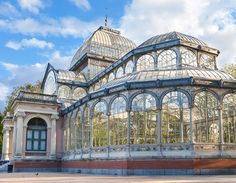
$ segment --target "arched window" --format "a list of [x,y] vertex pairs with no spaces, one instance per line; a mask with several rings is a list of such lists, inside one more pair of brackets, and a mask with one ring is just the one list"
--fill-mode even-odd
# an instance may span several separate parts
[[123,76],[124,74],[123,68],[121,67],[120,66],[117,70],[116,74],[116,78],[119,78]]
[[95,105],[93,113],[93,122],[92,131],[93,143],[93,147],[97,147],[106,146],[107,144],[107,119],[106,110],[106,106],[105,102],[100,102]]
[[219,120],[218,101],[217,99],[212,93],[205,91],[199,93],[195,96],[194,103],[193,118],[192,116],[195,132],[195,141],[201,143],[218,143],[219,141]]
[[112,103],[111,107],[110,124],[110,144],[113,145],[118,145],[127,144],[127,128],[128,124],[127,121],[126,102],[124,98],[122,97],[117,97]]
[[166,50],[162,52],[161,52],[158,57],[157,64],[158,69],[167,69],[176,68],[177,62],[177,56],[175,52],[176,51],[170,50]]
[[137,69],[136,69],[137,71],[148,70],[153,70],[154,68],[154,60],[152,56],[150,55],[144,55],[140,57],[137,61],[137,66],[136,64]]
[[236,94],[229,94],[225,96],[223,100],[223,117],[222,115],[223,121],[223,128],[224,142],[227,143],[236,143]]
[[191,51],[187,49],[183,49],[181,55],[182,61],[182,65],[184,66],[188,66],[197,67],[197,58],[195,54]]
[[69,137],[68,139],[69,135],[69,124],[70,116],[68,113],[65,117],[64,124],[64,149],[66,153],[69,149]]
[[90,146],[90,125],[89,114],[90,116],[89,112],[89,108],[87,107],[86,106],[83,112],[84,127],[83,130],[83,148],[89,148]]
[[85,89],[78,87],[74,90],[73,95],[73,99],[76,100],[80,99],[86,96],[86,94],[87,94]]
[[81,149],[82,147],[82,115],[81,111],[78,111],[76,115],[75,130],[75,144],[76,142],[75,147],[77,149]]
[[63,85],[61,86],[60,86],[58,90],[58,94],[59,98],[69,98],[70,94],[70,88],[67,86]]
[[114,77],[114,73],[110,73],[108,78],[108,82],[114,80],[115,76]]
[[33,118],[28,122],[27,126],[26,141],[26,151],[46,151],[47,141],[47,125],[45,121],[43,119],[39,118]]
[[49,95],[55,94],[56,88],[56,83],[54,73],[53,71],[50,71],[47,77],[44,88],[44,92],[42,93],[46,94],[50,94]]
[[74,150],[75,144],[74,138],[75,136],[75,128],[74,117],[73,113],[72,113],[69,119],[69,127],[68,131],[69,139],[69,151]]
[[132,102],[131,120],[130,123],[130,143],[133,144],[153,144],[157,143],[157,119],[156,102],[155,98],[152,95],[143,93],[145,94],[140,94],[135,97]]
[[75,80],[82,82],[86,82],[85,76],[81,73],[78,73],[77,75],[76,73]]
[[127,62],[125,69],[125,74],[128,74],[133,72],[133,70],[134,66],[133,61],[132,62],[131,60]]
[[190,112],[188,104],[188,99],[186,95],[184,93],[176,91],[172,91],[174,92],[167,93],[164,97],[162,103],[162,143],[187,143],[189,142],[189,138],[190,116]]
[[102,80],[102,85],[101,83],[102,86],[106,84],[107,83],[107,79],[104,77]]
[[200,57],[199,63],[200,67],[208,69],[215,69],[215,64],[214,57],[211,55],[205,54],[201,54]]

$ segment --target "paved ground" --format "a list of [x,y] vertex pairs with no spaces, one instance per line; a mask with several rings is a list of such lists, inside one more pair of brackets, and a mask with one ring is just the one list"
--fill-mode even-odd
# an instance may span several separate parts
[[118,176],[108,176],[86,175],[75,174],[57,173],[39,173],[39,175],[35,175],[34,173],[8,173],[10,174],[4,173],[6,174],[0,174],[0,183],[36,183],[73,183],[77,182],[82,183],[134,183],[176,183],[210,183],[214,182],[219,183],[236,183],[236,175],[212,176],[126,176],[122,177]]

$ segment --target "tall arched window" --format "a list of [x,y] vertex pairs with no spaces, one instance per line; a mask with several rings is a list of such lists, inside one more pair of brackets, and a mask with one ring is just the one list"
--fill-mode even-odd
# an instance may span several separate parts
[[175,52],[176,51],[170,50],[166,50],[162,52],[161,52],[158,57],[157,64],[158,69],[167,69],[176,68],[177,62],[177,56]]
[[69,98],[70,94],[70,88],[67,86],[63,85],[61,86],[60,86],[58,90],[58,94],[59,98]]
[[182,63],[183,66],[188,66],[197,67],[197,58],[195,54],[193,54],[195,53],[187,49],[182,49],[181,53]]
[[132,102],[131,120],[130,123],[130,143],[133,144],[153,144],[157,143],[157,119],[156,102],[155,98],[152,95],[144,93],[145,94],[140,94],[135,97]]
[[78,87],[74,90],[73,95],[73,99],[76,100],[80,99],[86,96],[86,94],[87,94],[85,89],[80,87]]
[[106,107],[106,103],[104,102],[100,102],[95,105],[93,113],[93,122],[92,131],[93,143],[93,147],[97,147],[106,146],[107,144],[107,122]]
[[194,101],[193,120],[194,127],[195,131],[195,141],[201,143],[218,143],[219,141],[219,118],[218,101],[216,97],[211,93],[207,91],[205,91],[198,93],[195,97]]
[[223,132],[224,142],[227,143],[236,143],[236,94],[229,94],[225,96],[223,100],[223,114],[222,119],[223,117]]
[[74,138],[75,136],[75,128],[74,117],[73,112],[69,119],[69,130],[68,128],[69,132],[68,131],[69,139],[69,151],[74,150],[75,144]]
[[116,74],[116,78],[119,78],[123,76],[124,75],[124,71],[122,67],[119,67],[117,70]]
[[87,107],[86,106],[83,112],[84,127],[83,128],[83,148],[89,148],[90,146],[90,122],[89,117],[90,119],[89,114],[90,116],[89,112],[89,108]]
[[127,125],[128,125],[127,121],[126,102],[124,98],[122,97],[117,97],[112,103],[111,107],[110,124],[110,144],[113,145],[118,145],[127,144]]
[[75,129],[76,133],[75,134],[75,144],[76,142],[75,146],[76,144],[75,148],[77,149],[81,149],[82,147],[82,115],[81,111],[78,111],[76,115]]
[[183,93],[178,91],[172,91],[174,92],[167,93],[164,97],[162,103],[162,143],[188,143],[189,141],[189,137],[190,117],[190,113],[187,96]]
[[145,55],[141,56],[137,61],[137,65],[136,63],[137,70],[136,68],[137,71],[148,70],[153,70],[154,68],[154,60],[152,56],[150,55]]
[[69,135],[69,122],[70,116],[68,113],[65,117],[64,124],[64,149],[66,153],[69,149],[69,137],[68,139]]
[[39,118],[31,118],[27,125],[26,142],[26,151],[46,151],[47,141],[47,125],[45,121],[43,119]]
[[134,65],[132,60],[131,60],[127,62],[125,69],[125,74],[128,74],[133,72]]

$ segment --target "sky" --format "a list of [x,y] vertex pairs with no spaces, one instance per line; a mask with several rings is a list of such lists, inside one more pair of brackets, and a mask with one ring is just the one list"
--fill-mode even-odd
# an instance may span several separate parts
[[28,82],[33,83],[42,79],[48,62],[58,69],[68,69],[72,58],[76,51],[81,45],[99,26],[104,25],[105,15],[108,15],[108,26],[112,28],[120,30],[122,35],[132,40],[138,45],[153,36],[172,31],[176,31],[191,35],[202,40],[212,47],[220,50],[220,54],[217,60],[218,68],[222,69],[225,64],[235,63],[236,57],[236,0],[197,0],[193,1],[187,0],[88,0],[0,0],[0,112],[4,109],[7,97],[13,88]]

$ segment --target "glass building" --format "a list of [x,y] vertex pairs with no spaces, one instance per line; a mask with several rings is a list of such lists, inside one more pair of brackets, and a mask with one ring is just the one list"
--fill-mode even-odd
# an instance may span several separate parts
[[[23,120],[26,129],[20,137],[23,138],[22,151],[17,153],[19,146],[13,147],[11,159],[16,160],[18,154],[22,160],[34,158],[38,159],[46,158],[59,161],[61,170],[68,171],[91,173],[105,173],[126,175],[131,174],[168,174],[173,171],[177,174],[203,174],[217,172],[216,170],[236,172],[236,120],[236,79],[223,71],[218,70],[216,62],[219,50],[208,46],[205,42],[191,36],[176,32],[172,32],[152,37],[138,46],[128,39],[120,35],[119,31],[100,26],[78,50],[72,60],[69,71],[65,70],[56,70],[52,65],[48,64],[42,84],[43,94],[36,94],[21,92],[15,101],[14,106],[23,101],[32,102],[37,106],[54,106],[49,109],[59,116],[49,119],[47,124],[40,116],[50,114],[40,109],[40,115],[28,119],[28,123],[22,118],[26,118],[30,113],[27,109],[18,121]],[[15,107],[16,112],[11,119],[19,112],[19,108]],[[20,170],[17,166],[15,162],[16,170]],[[48,133],[49,125],[51,129]]]

